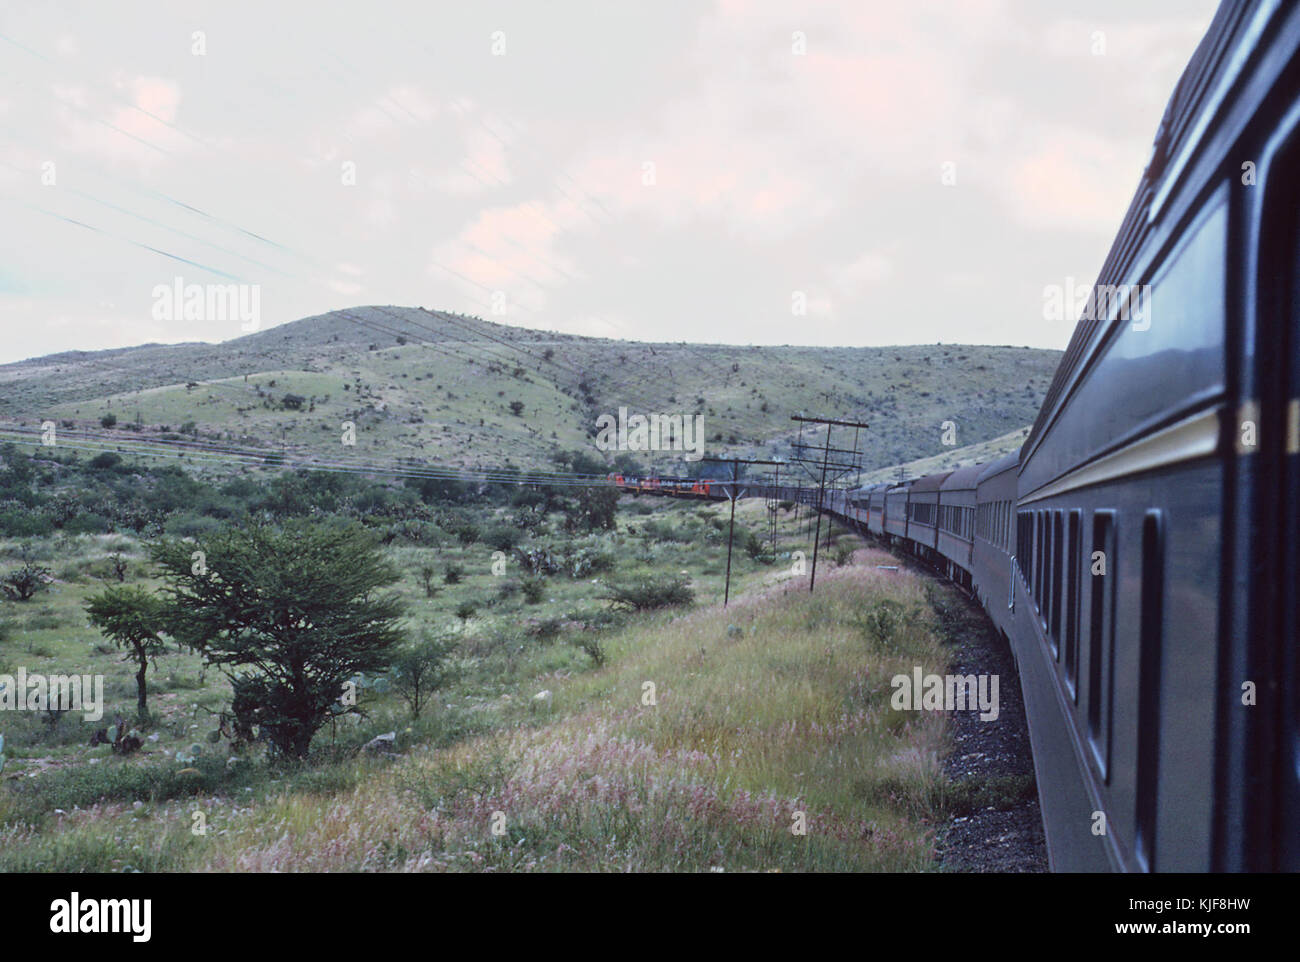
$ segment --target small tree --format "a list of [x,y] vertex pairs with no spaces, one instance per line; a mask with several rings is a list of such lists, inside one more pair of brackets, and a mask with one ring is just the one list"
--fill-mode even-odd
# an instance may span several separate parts
[[603,484],[579,488],[574,505],[566,515],[565,526],[571,530],[587,531],[612,530],[616,527],[616,512],[619,495],[618,490],[612,485]]
[[201,652],[208,664],[218,666],[232,682],[237,724],[248,730],[254,723],[279,753],[305,758],[314,735],[325,722],[338,715],[359,712],[358,706],[340,704],[345,683],[357,674],[384,672],[402,635],[397,623],[404,610],[396,595],[381,592],[401,577],[382,557],[374,538],[358,525],[299,518],[277,527],[265,523],[230,527],[205,538],[200,546],[203,563],[194,560],[196,544],[169,539],[150,545],[151,558],[163,569],[170,601],[167,622],[177,640]]
[[108,560],[114,576],[116,577],[119,583],[125,582],[128,569],[128,562],[118,551],[110,555]]
[[110,587],[87,601],[86,608],[90,621],[112,640],[117,647],[126,650],[125,660],[136,662],[137,712],[141,719],[148,718],[146,678],[149,661],[166,652],[167,648],[159,633],[163,623],[164,605],[162,601],[138,586]]
[[437,569],[433,564],[425,563],[418,568],[416,573],[420,583],[423,587],[427,598],[432,599],[438,589],[433,584],[437,574]]
[[518,417],[522,415],[524,409],[524,405],[522,401],[517,400],[510,402],[509,406],[511,413]]
[[40,591],[47,589],[52,577],[49,569],[30,560],[24,551],[22,566],[6,574],[0,581],[0,588],[6,596],[15,601],[28,601]]
[[112,429],[117,423],[116,415],[112,413],[108,413],[100,419],[101,426],[106,429]]
[[390,678],[395,689],[409,707],[412,719],[418,719],[423,708],[434,692],[443,687],[452,679],[454,672],[450,657],[454,649],[454,640],[426,636],[418,643],[399,648],[393,658]]

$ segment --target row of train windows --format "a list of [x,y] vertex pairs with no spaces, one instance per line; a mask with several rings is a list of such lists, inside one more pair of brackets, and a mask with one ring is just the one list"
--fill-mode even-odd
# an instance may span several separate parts
[[[1051,651],[1061,669],[1070,699],[1077,707],[1082,692],[1079,682],[1081,636],[1086,629],[1088,647],[1087,674],[1083,687],[1088,737],[1102,777],[1109,781],[1116,639],[1117,532],[1115,511],[1093,511],[1088,527],[1082,509],[1023,511],[1017,514],[1017,564],[1030,590]],[[1140,565],[1140,611],[1138,628],[1137,797],[1136,828],[1138,853],[1149,867],[1154,859],[1164,587],[1164,528],[1162,512],[1150,509],[1143,518]],[[1088,615],[1086,626],[1080,623],[1085,604]]]
[[1009,500],[981,503],[976,510],[975,525],[975,534],[982,539],[991,543],[1005,551],[1010,551],[1011,547],[1013,520],[1013,503]]
[[934,524],[936,504],[924,502],[910,502],[907,506],[907,513],[910,520],[917,523],[930,525]]
[[939,527],[943,530],[951,533],[963,539],[970,540],[973,534],[974,524],[975,508],[969,506],[939,505]]

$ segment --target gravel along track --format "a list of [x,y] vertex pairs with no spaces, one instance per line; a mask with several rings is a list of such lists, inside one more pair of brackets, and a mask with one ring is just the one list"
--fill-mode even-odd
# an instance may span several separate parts
[[937,847],[941,870],[953,872],[1044,872],[1048,870],[1045,837],[1037,795],[1032,757],[1018,674],[1008,645],[975,602],[951,585],[936,582],[929,593],[952,651],[949,672],[954,675],[999,675],[999,714],[995,720],[981,721],[978,708],[952,712],[953,750],[943,763],[944,774],[951,782],[951,794],[943,806],[948,823],[939,829]]

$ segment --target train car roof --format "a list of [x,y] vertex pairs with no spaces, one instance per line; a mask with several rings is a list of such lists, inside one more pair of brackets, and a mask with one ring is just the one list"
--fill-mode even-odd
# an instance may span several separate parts
[[[1265,0],[1222,0],[1208,29],[1187,64],[1169,100],[1155,136],[1150,159],[1096,281],[1096,286],[1120,285],[1145,239],[1154,229],[1148,212],[1164,180],[1180,175],[1177,166],[1169,162],[1199,137],[1207,136],[1196,123],[1222,76],[1241,67],[1229,54],[1232,48],[1250,37],[1251,23],[1259,15],[1270,12],[1277,16],[1280,6]],[[1032,453],[1058,406],[1093,351],[1113,322],[1108,318],[1080,318],[1023,447]]]
[[918,492],[935,491],[939,490],[944,482],[953,472],[949,472],[927,475],[916,480],[913,484],[913,490]]
[[1020,451],[1018,450],[992,462],[986,463],[976,480],[977,486],[989,479],[1010,470],[1016,469],[1019,463]]
[[984,464],[973,464],[953,471],[941,485],[941,490],[945,491],[952,490],[974,490],[979,476],[983,472]]
[[891,485],[887,482],[881,482],[869,485],[865,485],[853,491],[854,494],[860,494],[873,492],[883,490],[887,490]]

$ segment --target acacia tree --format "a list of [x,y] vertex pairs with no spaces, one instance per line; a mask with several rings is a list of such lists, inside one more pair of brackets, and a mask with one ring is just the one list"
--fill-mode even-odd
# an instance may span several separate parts
[[139,668],[136,673],[137,693],[137,712],[140,719],[148,718],[146,678],[149,661],[166,652],[167,646],[160,636],[163,620],[163,601],[138,586],[108,587],[104,592],[87,599],[86,608],[90,621],[115,643],[117,647],[127,650],[126,660],[134,660]]
[[397,622],[403,612],[396,595],[380,592],[397,581],[400,573],[383,559],[374,538],[357,525],[307,519],[286,521],[282,525],[258,524],[225,528],[196,543],[165,539],[150,546],[150,556],[163,570],[169,602],[167,620],[169,632],[179,641],[202,653],[207,663],[218,667],[232,682],[237,720],[245,730],[256,724],[273,747],[287,756],[305,758],[314,734],[331,717],[360,710],[339,701],[346,682],[360,672],[377,673],[387,669],[394,645],[403,637]]

